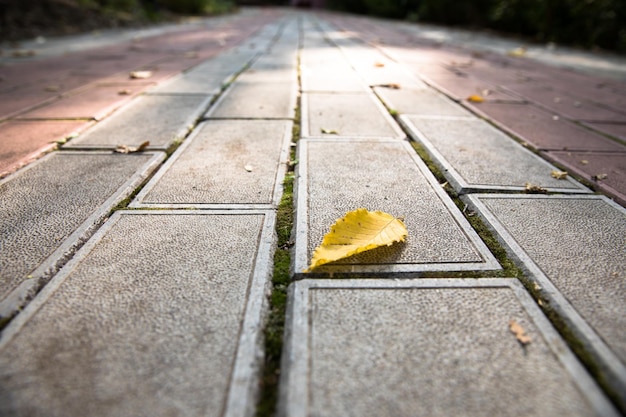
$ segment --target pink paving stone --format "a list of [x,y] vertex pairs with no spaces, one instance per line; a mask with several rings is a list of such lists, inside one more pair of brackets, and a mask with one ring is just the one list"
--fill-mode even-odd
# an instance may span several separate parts
[[601,135],[592,132],[571,122],[557,116],[552,113],[529,104],[489,103],[485,102],[469,105],[472,109],[490,119],[503,129],[526,142],[536,149],[547,150],[595,151],[622,152],[626,151],[626,147]]
[[626,123],[619,124],[615,123],[585,123],[592,128],[620,139],[626,142]]
[[[597,189],[614,197],[616,201],[622,205],[626,205],[626,152],[620,153],[569,152],[551,152],[542,152],[542,156],[556,163],[565,167],[568,171],[576,174],[588,180]],[[606,178],[602,179],[605,174]]]
[[473,95],[478,95],[489,101],[524,102],[520,98],[501,91],[494,85],[477,79],[448,71],[447,73],[425,74],[423,78],[428,82],[444,93],[450,96],[456,100],[464,100]]
[[523,97],[553,111],[562,116],[576,120],[587,121],[622,121],[626,122],[626,115],[621,114],[600,106],[590,101],[578,96],[554,89],[546,85],[535,83],[519,83],[515,84],[506,84],[506,88]]
[[67,137],[74,132],[79,132],[88,127],[90,123],[82,121],[10,121],[0,124],[0,177],[8,173],[13,171],[37,156],[56,145],[53,142]]
[[[141,90],[131,86],[130,82],[125,84],[104,86],[91,86],[81,90],[74,94],[68,95],[19,116],[20,119],[92,119],[99,120],[129,100]],[[119,94],[125,90],[129,90],[131,94]]]

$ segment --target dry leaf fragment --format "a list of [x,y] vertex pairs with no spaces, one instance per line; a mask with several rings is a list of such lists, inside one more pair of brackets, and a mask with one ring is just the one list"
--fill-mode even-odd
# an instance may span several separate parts
[[118,95],[129,95],[133,92],[131,90],[127,89],[123,89],[118,91]]
[[562,180],[567,178],[568,172],[564,171],[553,170],[551,173],[551,176],[556,179]]
[[527,49],[527,48],[522,46],[517,48],[508,51],[507,55],[514,57],[522,57],[526,55]]
[[582,160],[579,162],[583,165],[587,165],[589,163],[588,160]]
[[526,333],[522,326],[513,319],[509,321],[509,329],[515,336],[519,343],[523,346],[530,344],[532,340]]
[[467,99],[468,101],[477,103],[481,103],[485,101],[483,97],[479,95],[470,95]]
[[252,172],[253,170],[253,169],[252,165],[248,164],[244,166],[244,169],[248,172]]
[[321,244],[314,251],[310,266],[305,272],[309,272],[322,265],[335,261],[382,246],[389,246],[396,242],[404,241],[408,233],[403,222],[390,214],[379,211],[370,212],[362,207],[346,214],[343,218],[337,220],[331,228],[330,232],[325,235]]
[[131,79],[146,79],[152,76],[152,71],[131,71],[129,75]]
[[394,83],[390,83],[386,84],[383,84],[375,85],[375,87],[380,87],[394,89],[399,89],[401,88],[400,84]]
[[115,148],[114,152],[125,154],[132,153],[140,152],[144,150],[149,146],[150,142],[146,141],[142,143],[137,147],[134,147],[126,145],[119,145]]
[[386,65],[382,62],[378,61],[374,63],[374,66],[377,67],[383,67]]
[[320,129],[321,133],[326,134],[331,134],[338,135],[339,133],[338,131],[333,129],[328,129],[322,128]]
[[525,186],[525,192],[531,194],[543,194],[548,193],[546,189],[538,185],[535,185],[530,183],[526,183]]
[[600,173],[602,174],[597,174],[593,176],[592,177],[592,178],[594,181],[603,180],[609,177],[608,176],[606,173]]

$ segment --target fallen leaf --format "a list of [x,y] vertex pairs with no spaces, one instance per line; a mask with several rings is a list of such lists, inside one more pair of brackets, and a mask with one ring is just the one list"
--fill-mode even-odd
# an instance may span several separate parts
[[309,272],[322,265],[335,261],[382,246],[389,246],[396,242],[404,241],[408,233],[406,228],[401,220],[387,213],[379,211],[371,212],[364,208],[360,208],[346,214],[343,218],[337,220],[323,239],[322,244],[315,249],[309,268],[303,272]]
[[394,83],[390,83],[386,84],[381,84],[373,86],[375,87],[380,87],[394,89],[399,89],[401,88],[400,84]]
[[150,145],[150,141],[146,141],[142,143],[137,147],[135,147],[124,145],[119,145],[115,148],[114,152],[125,154],[132,153],[140,152],[144,150]]
[[481,103],[485,101],[483,97],[479,95],[470,95],[467,99],[468,101],[477,103]]
[[532,340],[526,333],[522,326],[513,319],[509,321],[509,329],[515,336],[519,343],[523,346],[530,344]]
[[132,91],[128,89],[118,90],[118,95],[129,95],[133,92]]
[[543,194],[548,193],[546,189],[540,186],[529,183],[525,183],[525,192],[531,194]]
[[609,177],[608,176],[606,173],[600,173],[602,174],[597,174],[593,176],[592,177],[592,178],[594,181],[603,180]]
[[377,67],[383,67],[386,65],[383,63],[378,61],[374,63],[374,66]]
[[564,171],[553,170],[551,173],[551,175],[553,178],[561,180],[562,179],[566,179],[568,174],[568,172]]
[[340,133],[336,130],[322,128],[320,129],[321,133],[326,134],[332,134],[337,135]]
[[152,76],[152,71],[133,71],[129,73],[131,79],[146,79]]
[[253,170],[253,169],[252,165],[248,164],[244,166],[244,169],[248,172],[252,172]]
[[527,48],[522,46],[511,50],[507,52],[508,55],[514,57],[521,57],[525,56],[527,52]]
[[589,163],[588,160],[581,160],[580,163],[584,165],[587,165]]

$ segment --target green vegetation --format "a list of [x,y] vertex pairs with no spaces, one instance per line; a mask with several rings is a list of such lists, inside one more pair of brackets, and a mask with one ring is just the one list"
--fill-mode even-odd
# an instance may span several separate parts
[[329,0],[329,6],[333,9],[392,18],[399,18],[461,26],[486,28],[526,36],[538,42],[553,42],[580,46],[590,48],[601,48],[626,53],[626,3],[622,0],[406,0],[393,2],[386,0]]

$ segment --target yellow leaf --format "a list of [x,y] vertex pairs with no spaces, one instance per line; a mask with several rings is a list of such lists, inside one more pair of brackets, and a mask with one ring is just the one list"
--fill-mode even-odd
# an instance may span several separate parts
[[541,187],[541,186],[530,183],[526,183],[525,186],[525,192],[531,194],[544,194],[548,192],[545,188]]
[[331,129],[320,128],[321,133],[326,134],[330,134],[337,135],[340,133],[337,130]]
[[527,48],[522,46],[517,48],[508,51],[507,55],[514,57],[522,57],[526,55],[527,49]]
[[484,102],[484,98],[482,96],[478,95],[471,95],[466,99],[471,102],[480,103]]
[[509,321],[509,329],[515,336],[519,343],[523,346],[531,343],[532,339],[526,333],[522,326],[513,319]]
[[562,171],[554,170],[551,172],[551,176],[556,179],[566,179],[568,174],[566,171]]
[[118,145],[114,150],[114,152],[124,154],[141,152],[145,150],[150,144],[149,140],[142,143],[137,147],[134,147],[126,145]]
[[129,75],[131,79],[146,79],[151,77],[152,75],[152,71],[134,71],[129,74]]
[[346,214],[343,218],[337,220],[329,232],[324,237],[321,245],[315,249],[310,267],[303,272],[309,272],[318,267],[327,263],[336,261],[362,252],[384,246],[389,246],[395,242],[404,241],[408,233],[406,228],[402,221],[387,213],[379,211],[371,212],[364,208],[360,208]]

